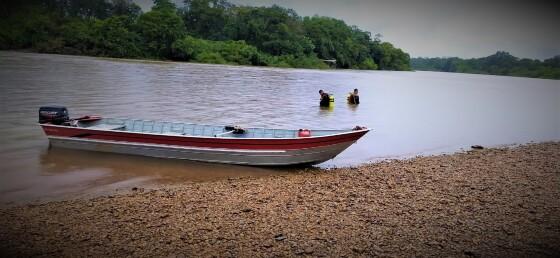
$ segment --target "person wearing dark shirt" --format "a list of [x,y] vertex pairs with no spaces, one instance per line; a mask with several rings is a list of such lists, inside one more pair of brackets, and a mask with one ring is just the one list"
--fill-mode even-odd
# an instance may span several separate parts
[[324,90],[319,90],[320,98],[320,106],[323,107],[329,107],[330,103],[330,99],[329,94],[323,91]]
[[353,92],[349,94],[348,99],[347,99],[349,104],[358,104],[360,103],[359,98],[358,89],[354,89],[354,91]]

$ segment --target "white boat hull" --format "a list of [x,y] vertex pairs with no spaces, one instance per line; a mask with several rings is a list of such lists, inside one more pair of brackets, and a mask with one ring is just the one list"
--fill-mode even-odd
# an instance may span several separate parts
[[347,148],[352,145],[355,141],[351,141],[318,147],[290,150],[257,150],[227,149],[196,147],[190,147],[170,145],[138,143],[122,142],[103,140],[96,140],[70,137],[48,136],[52,146],[64,148],[117,153],[147,156],[163,158],[183,159],[188,160],[210,162],[245,165],[270,166],[306,164],[317,164],[331,159]]

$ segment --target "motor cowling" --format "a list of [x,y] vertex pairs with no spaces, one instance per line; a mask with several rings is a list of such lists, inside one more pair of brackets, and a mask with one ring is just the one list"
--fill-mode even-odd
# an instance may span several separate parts
[[69,122],[69,114],[67,108],[62,106],[44,106],[39,108],[39,123],[43,124],[44,123],[49,123],[57,125],[60,125]]

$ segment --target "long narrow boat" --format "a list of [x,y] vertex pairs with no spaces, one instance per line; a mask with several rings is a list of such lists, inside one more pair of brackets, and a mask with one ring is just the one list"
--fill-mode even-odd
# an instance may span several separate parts
[[96,116],[86,116],[75,119],[69,119],[67,108],[58,106],[40,107],[39,114],[39,123],[49,139],[51,146],[87,150],[119,153],[210,162],[263,166],[272,166],[310,164],[317,164],[333,158],[339,154],[367,133],[369,129],[360,127],[344,130],[313,130],[301,129],[297,130],[254,128],[241,128],[237,126],[224,126],[202,125],[173,122],[164,122],[132,119],[103,118]]

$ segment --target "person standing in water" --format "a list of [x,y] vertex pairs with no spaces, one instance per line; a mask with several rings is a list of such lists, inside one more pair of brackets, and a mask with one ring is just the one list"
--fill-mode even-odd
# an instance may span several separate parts
[[320,106],[323,107],[329,107],[330,103],[330,98],[329,94],[323,91],[324,90],[319,90],[320,98]]
[[347,99],[349,104],[356,104],[356,105],[360,103],[359,98],[358,89],[354,89],[354,91],[350,93]]

